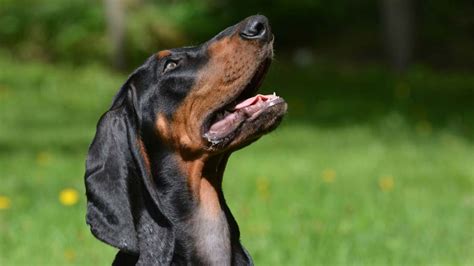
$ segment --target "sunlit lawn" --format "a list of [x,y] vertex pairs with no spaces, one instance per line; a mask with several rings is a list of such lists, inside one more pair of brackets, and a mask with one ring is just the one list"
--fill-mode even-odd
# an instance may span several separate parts
[[[257,265],[386,265],[471,265],[474,261],[474,75],[433,73],[427,70],[415,69],[403,77],[397,78],[378,68],[366,67],[360,69],[325,65],[304,70],[284,63],[276,62],[264,87],[270,92],[274,90],[289,100],[289,115],[280,129],[232,157],[225,175],[226,198],[241,227],[242,241],[253,256]],[[57,67],[15,61],[2,55],[0,64],[0,265],[109,265],[116,251],[92,238],[85,223],[85,201],[83,183],[84,159],[99,116],[108,106],[114,93],[126,77],[95,66],[73,68],[65,66]]]

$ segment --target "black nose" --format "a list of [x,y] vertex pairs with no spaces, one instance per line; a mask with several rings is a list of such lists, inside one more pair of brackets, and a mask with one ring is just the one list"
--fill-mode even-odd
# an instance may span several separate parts
[[268,20],[265,16],[260,15],[256,15],[256,16],[249,17],[246,21],[246,23],[242,29],[240,33],[240,36],[245,39],[252,40],[259,40],[268,41],[271,35],[271,31]]

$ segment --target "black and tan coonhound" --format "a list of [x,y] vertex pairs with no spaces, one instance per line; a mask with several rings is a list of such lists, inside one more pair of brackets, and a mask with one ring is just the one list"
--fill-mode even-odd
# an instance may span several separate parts
[[266,133],[276,128],[286,112],[287,104],[282,98],[275,95],[261,95],[256,93],[271,62],[273,54],[273,35],[266,17],[259,15],[249,17],[237,24],[226,29],[203,45],[161,51],[153,55],[141,66],[132,73],[115,97],[110,108],[101,118],[87,157],[85,179],[87,199],[87,221],[93,234],[99,239],[119,249],[112,265],[252,265],[252,259],[240,243],[238,226],[225,201],[221,187],[224,169],[231,153],[253,142]]

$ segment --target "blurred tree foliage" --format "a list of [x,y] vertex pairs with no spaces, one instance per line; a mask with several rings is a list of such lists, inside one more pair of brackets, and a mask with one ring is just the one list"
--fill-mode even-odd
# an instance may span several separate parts
[[[126,6],[126,31],[125,56],[130,65],[136,65],[152,52],[165,48],[200,43],[219,31],[249,15],[259,13],[269,16],[277,39],[277,50],[290,51],[298,46],[313,49],[330,57],[352,61],[359,60],[379,60],[383,58],[383,50],[380,17],[380,2],[373,0],[339,0],[335,1],[307,0],[294,1],[288,0],[242,0],[238,1],[222,0],[122,0]],[[33,58],[49,61],[66,61],[74,63],[81,63],[95,61],[105,62],[110,55],[111,45],[107,38],[104,6],[102,1],[90,0],[0,0],[0,47],[8,50],[16,56],[29,59]],[[470,66],[474,60],[474,2],[470,0],[449,1],[433,0],[429,1],[418,1],[415,7],[415,60],[430,63],[437,63],[450,66]]]
[[71,0],[66,1],[60,0],[0,0],[0,45],[10,50],[15,54],[23,58],[37,58],[49,61],[61,60],[74,62],[95,59],[104,59],[107,44],[104,34],[104,18],[101,5],[92,5],[92,1]]

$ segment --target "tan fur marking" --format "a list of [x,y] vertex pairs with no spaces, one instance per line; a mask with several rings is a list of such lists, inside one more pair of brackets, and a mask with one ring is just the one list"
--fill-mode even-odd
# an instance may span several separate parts
[[148,172],[150,173],[151,171],[151,167],[148,154],[147,155],[146,149],[142,140],[140,139],[137,140],[139,146],[139,150],[141,155],[142,156],[146,167]]
[[199,196],[199,190],[200,180],[202,177],[202,172],[204,167],[204,163],[203,160],[188,161],[184,161],[180,156],[177,156],[176,159],[180,166],[180,170],[181,168],[183,173],[187,178],[189,187],[191,191],[195,196],[198,200]]
[[169,56],[171,53],[171,51],[167,50],[161,50],[163,51],[158,51],[160,52],[156,53],[157,58],[160,59],[164,57]]
[[166,118],[164,114],[160,113],[159,113],[156,120],[155,125],[157,133],[165,142],[165,144],[169,145],[170,144],[172,140],[170,134],[170,125],[167,118]]
[[200,183],[199,192],[200,203],[204,211],[208,216],[212,217],[216,217],[221,211],[221,207],[219,201],[218,194],[215,187],[205,178],[202,178]]
[[206,177],[204,173],[204,169],[207,158],[207,156],[191,161],[184,161],[181,157],[177,156],[176,159],[182,172],[186,176],[188,181],[188,185],[191,191],[198,201],[204,212],[207,216],[211,217],[215,217],[222,211],[216,186],[216,185],[209,180],[217,177]]

